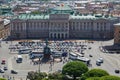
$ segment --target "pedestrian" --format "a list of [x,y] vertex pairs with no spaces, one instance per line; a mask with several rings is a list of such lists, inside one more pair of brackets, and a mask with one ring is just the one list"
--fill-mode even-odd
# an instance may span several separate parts
[[27,56],[24,57],[27,59]]
[[13,80],[15,80],[14,77],[13,75]]
[[3,75],[2,77],[4,78],[6,76]]
[[39,63],[42,65],[42,62]]
[[64,59],[63,61],[63,65],[65,63]]
[[14,61],[16,59],[15,55],[14,57]]
[[66,62],[68,62],[68,59],[66,59]]
[[30,64],[32,64],[32,61],[30,61]]
[[21,77],[20,80],[23,80]]
[[9,80],[9,75],[7,77]]
[[54,62],[52,62],[53,67],[54,66]]
[[35,65],[35,62],[33,62],[33,65]]
[[11,80],[11,76],[10,75],[10,80]]

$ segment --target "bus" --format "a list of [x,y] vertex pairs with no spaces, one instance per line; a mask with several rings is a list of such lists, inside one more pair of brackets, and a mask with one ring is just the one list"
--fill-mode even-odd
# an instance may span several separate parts
[[22,54],[28,54],[32,52],[32,50],[30,49],[22,49],[17,51],[19,52],[17,53]]
[[35,52],[31,52],[29,55],[30,59],[41,58],[44,56],[43,52],[39,52],[33,51]]
[[76,60],[78,56],[78,55],[72,52],[70,52],[69,55],[69,59]]
[[91,60],[85,57],[77,57],[76,61],[77,60],[81,61],[88,65],[90,65],[90,62]]
[[58,51],[52,51],[52,56],[57,58],[58,57],[62,57],[62,52]]

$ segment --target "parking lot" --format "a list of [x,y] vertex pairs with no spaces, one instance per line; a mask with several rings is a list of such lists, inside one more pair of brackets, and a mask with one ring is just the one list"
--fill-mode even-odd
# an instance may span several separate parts
[[[110,45],[114,44],[113,43],[113,40],[107,41],[97,41],[79,40],[67,40],[65,41],[50,41],[49,43],[49,47],[50,47],[52,51],[68,52],[76,52],[76,51],[80,53],[80,54],[83,53],[85,57],[91,60],[91,66],[89,66],[90,69],[95,68],[100,68],[105,70],[109,72],[110,74],[120,76],[120,74],[115,73],[115,69],[120,70],[120,62],[119,64],[120,58],[120,54],[115,54],[117,53],[111,54],[107,53],[103,53],[100,49],[101,46]],[[29,58],[28,54],[22,54],[23,59],[22,63],[16,63],[16,59],[18,54],[18,50],[28,48],[33,50],[31,51],[43,51],[43,49],[45,46],[45,41],[37,40],[33,40],[35,41],[7,41],[9,42],[3,41],[1,43],[0,51],[1,57],[0,55],[0,60],[1,62],[4,58],[6,61],[6,63],[4,65],[0,64],[0,68],[4,68],[4,66],[7,66],[8,70],[3,73],[0,73],[1,78],[2,77],[11,78],[17,80],[21,80],[21,77],[24,80],[25,80],[26,76],[28,71],[37,71],[39,70],[39,66],[38,64],[34,64]],[[52,64],[46,63],[40,64],[40,71],[50,73],[48,72],[53,72],[59,70],[61,70],[64,64],[68,62],[70,60],[64,61],[64,60],[61,62],[55,63],[51,65]],[[100,64],[102,65],[96,65],[96,61],[101,58],[103,59],[103,63]],[[14,70],[18,72],[18,74],[11,74],[11,70]],[[23,42],[24,43],[19,43],[19,42]]]

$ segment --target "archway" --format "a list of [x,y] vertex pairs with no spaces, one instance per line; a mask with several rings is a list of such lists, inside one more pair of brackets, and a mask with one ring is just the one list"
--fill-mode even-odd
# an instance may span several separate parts
[[60,34],[58,32],[58,39],[60,39]]
[[53,38],[52,34],[53,35],[51,32],[50,37],[51,38]]
[[64,38],[64,34],[62,32],[61,37],[63,40]]
[[65,38],[68,38],[67,32],[65,35]]
[[56,39],[56,33],[54,33],[54,39]]

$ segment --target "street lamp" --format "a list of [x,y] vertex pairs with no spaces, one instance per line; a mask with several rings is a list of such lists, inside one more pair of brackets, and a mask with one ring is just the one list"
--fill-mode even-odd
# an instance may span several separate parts
[[41,59],[43,58],[39,57],[39,65],[38,70],[40,74],[40,69]]
[[0,48],[1,46],[1,40],[0,42]]

